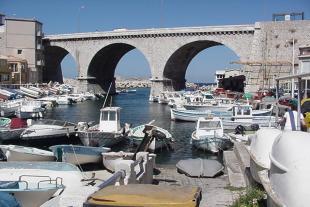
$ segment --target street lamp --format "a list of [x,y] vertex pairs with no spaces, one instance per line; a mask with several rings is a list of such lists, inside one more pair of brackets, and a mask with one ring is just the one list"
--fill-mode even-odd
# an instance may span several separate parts
[[78,16],[77,19],[78,17],[77,22],[77,31],[79,34],[80,30],[80,16],[81,10],[85,8],[85,7],[83,4],[80,8],[79,6],[78,12]]

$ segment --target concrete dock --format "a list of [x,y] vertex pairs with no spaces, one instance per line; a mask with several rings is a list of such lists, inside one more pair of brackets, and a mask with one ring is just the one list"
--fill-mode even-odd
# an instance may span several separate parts
[[159,173],[154,175],[154,183],[161,185],[170,185],[185,186],[185,185],[189,186],[200,187],[202,190],[202,199],[200,203],[200,207],[207,207],[205,206],[211,207],[228,206],[232,204],[234,200],[236,200],[242,192],[242,190],[230,190],[228,178],[228,176],[224,174],[214,178],[195,178],[187,177],[186,175],[178,173],[175,166],[167,165],[157,166]]

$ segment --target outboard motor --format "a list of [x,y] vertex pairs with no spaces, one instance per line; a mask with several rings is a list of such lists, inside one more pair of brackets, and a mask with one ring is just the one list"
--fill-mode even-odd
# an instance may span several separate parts
[[244,126],[240,125],[238,125],[235,129],[235,134],[239,134],[244,135],[245,130],[246,130]]
[[255,131],[259,130],[259,125],[257,124],[253,124],[250,126],[253,131]]

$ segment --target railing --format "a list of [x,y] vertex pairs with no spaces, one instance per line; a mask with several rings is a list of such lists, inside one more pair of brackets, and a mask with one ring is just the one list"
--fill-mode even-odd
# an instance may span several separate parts
[[63,186],[63,179],[59,177],[56,177],[56,179],[53,179],[49,176],[33,175],[21,175],[20,177],[19,175],[19,180],[17,181],[25,183],[26,187],[25,189],[27,190],[29,189],[29,185],[28,181],[24,180],[21,179],[24,177],[41,178],[47,178],[46,180],[42,180],[38,181],[37,185],[37,189],[40,189],[40,184],[44,182],[50,182],[48,183],[52,184],[52,182],[56,182],[55,183],[56,188],[60,186]]

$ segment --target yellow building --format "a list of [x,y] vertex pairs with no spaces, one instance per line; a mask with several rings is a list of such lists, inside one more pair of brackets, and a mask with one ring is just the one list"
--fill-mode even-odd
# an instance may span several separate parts
[[3,56],[0,56],[0,84],[10,84],[11,82],[11,71],[9,69],[8,65],[7,58]]
[[[8,55],[10,56],[1,56],[1,59],[5,62],[6,66],[5,74],[9,74],[9,82],[5,82],[7,83],[14,84],[23,84],[28,83],[28,77],[29,71],[27,63],[28,62],[24,59],[12,56]],[[3,76],[5,77],[6,80],[7,78],[7,76]]]

